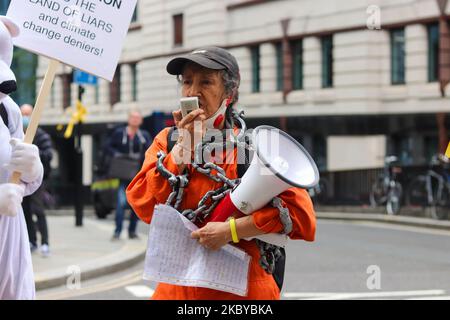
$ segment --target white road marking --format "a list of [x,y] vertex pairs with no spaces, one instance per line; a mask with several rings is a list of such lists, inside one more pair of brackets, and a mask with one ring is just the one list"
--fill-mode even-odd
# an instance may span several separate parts
[[450,231],[445,230],[426,228],[428,227],[411,226],[385,222],[381,221],[370,221],[348,220],[326,219],[319,219],[319,224],[325,224],[332,225],[330,224],[350,225],[354,225],[368,227],[401,231],[405,231],[426,234],[445,236],[450,236]]
[[410,298],[404,300],[450,300],[450,296],[438,296],[436,297],[424,297]]
[[72,298],[111,290],[138,282],[142,280],[142,271],[138,271],[124,276],[118,279],[114,279],[87,287],[83,287],[83,283],[81,289],[77,290],[69,290],[65,287],[61,292],[61,288],[50,289],[51,291],[55,290],[55,292],[46,293],[37,291],[37,300],[60,300]]
[[305,298],[320,297],[324,297],[337,294],[338,293],[326,292],[321,292],[314,293],[316,292],[306,293],[287,292],[282,294],[282,296],[286,298],[298,298],[296,299]]
[[406,297],[417,296],[437,296],[445,294],[447,292],[444,290],[418,290],[416,291],[390,291],[350,293],[285,293],[282,295],[286,298],[300,299],[309,300],[343,300],[347,299],[380,298]]
[[396,224],[390,224],[383,222],[361,221],[356,221],[355,224],[363,226],[378,228],[396,230],[401,231],[405,231],[418,233],[435,235],[446,236],[450,236],[450,231],[420,227],[404,225]]
[[136,297],[143,298],[149,298],[153,295],[154,291],[154,290],[146,286],[129,286],[125,287],[125,289]]

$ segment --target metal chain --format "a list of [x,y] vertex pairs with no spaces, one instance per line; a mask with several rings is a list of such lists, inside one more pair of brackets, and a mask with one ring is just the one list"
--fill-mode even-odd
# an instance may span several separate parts
[[[182,200],[184,192],[184,188],[188,185],[189,182],[187,174],[177,176],[165,168],[163,162],[167,155],[161,151],[157,153],[157,158],[158,158],[156,167],[163,177],[167,179],[169,183],[172,187],[172,191],[167,199],[165,204],[173,207],[178,210]],[[173,204],[174,200],[176,202]]]
[[[240,183],[240,179],[230,179],[226,176],[226,172],[219,166],[211,162],[207,162],[202,165],[202,154],[208,154],[217,147],[223,147],[225,151],[229,147],[248,147],[244,140],[246,125],[243,119],[243,112],[238,113],[233,111],[233,119],[239,122],[240,130],[238,134],[232,134],[229,141],[227,138],[224,143],[218,143],[203,141],[195,146],[193,168],[197,171],[216,182],[222,182],[223,186],[215,190],[208,191],[198,203],[197,209],[186,209],[182,213],[186,218],[193,222],[203,222],[227,194]],[[167,179],[173,190],[166,201],[166,205],[172,206],[178,210],[184,195],[184,189],[189,184],[188,174],[181,175],[177,176],[165,168],[163,162],[167,155],[161,151],[157,154],[158,159],[156,169]],[[275,264],[282,254],[279,247],[259,240],[255,240],[260,250],[260,266],[267,272],[271,274],[275,271]],[[282,206],[280,198],[276,197],[272,201],[272,206],[279,210],[280,219],[283,225],[283,233],[288,235],[292,230],[292,221],[289,213],[289,209]],[[213,169],[216,173],[212,174]]]
[[285,234],[289,234],[292,230],[292,220],[289,213],[289,209],[287,207],[283,207],[282,205],[282,201],[279,197],[275,197],[272,201],[272,206],[278,209],[281,222],[283,225],[283,229],[282,233]]
[[[257,244],[259,248],[260,252],[260,258],[259,262],[261,267],[268,273],[273,274],[277,260],[282,256],[281,250],[278,246],[261,241],[257,239]],[[279,213],[280,219],[283,225],[283,229],[282,234],[289,234],[292,230],[292,220],[290,216],[289,209],[282,206],[282,201],[279,197],[275,197],[272,201],[272,206],[278,209]]]

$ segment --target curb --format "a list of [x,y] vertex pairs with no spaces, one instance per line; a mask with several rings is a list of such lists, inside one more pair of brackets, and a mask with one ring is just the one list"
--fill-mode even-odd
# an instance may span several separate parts
[[433,219],[425,218],[412,217],[400,216],[394,216],[383,214],[361,213],[347,213],[325,212],[317,212],[315,216],[319,219],[328,220],[337,220],[360,221],[380,222],[408,226],[419,227],[450,231],[450,221],[438,221]]
[[[117,272],[122,271],[135,265],[144,260],[146,252],[146,244],[144,240],[140,240],[137,242],[131,243],[127,243],[117,252],[97,258],[79,265],[68,266],[65,268],[61,268],[45,272],[35,273],[35,281],[36,291],[57,287],[72,283],[75,280],[85,281]],[[144,239],[143,235],[139,235]]]
[[[124,246],[119,252],[119,253],[101,258],[102,263],[98,265],[93,265],[96,263],[86,263],[79,266],[74,266],[75,268],[60,269],[49,272],[41,273],[35,275],[35,285],[37,291],[51,288],[65,285],[75,278],[79,276],[81,281],[84,281],[124,270],[142,261],[145,256],[145,250],[138,250],[138,253],[135,249]],[[127,258],[123,258],[123,254],[127,254]]]

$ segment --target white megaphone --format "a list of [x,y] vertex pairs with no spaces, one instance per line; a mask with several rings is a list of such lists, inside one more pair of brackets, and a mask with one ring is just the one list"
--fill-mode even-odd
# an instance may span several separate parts
[[[238,211],[244,214],[249,215],[267,205],[272,199],[291,187],[297,187],[306,189],[314,187],[319,182],[319,172],[313,159],[300,143],[283,131],[270,126],[260,126],[253,130],[252,141],[252,147],[255,152],[250,165],[238,186],[221,201],[211,214],[206,221],[225,221],[234,213]],[[279,234],[266,234],[255,237],[269,243],[284,247],[288,236]]]

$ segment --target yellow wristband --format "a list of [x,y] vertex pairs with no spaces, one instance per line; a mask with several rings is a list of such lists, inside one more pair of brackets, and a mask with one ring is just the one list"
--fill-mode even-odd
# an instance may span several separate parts
[[232,218],[228,221],[230,221],[230,228],[233,242],[236,243],[240,242],[237,234],[235,218]]

